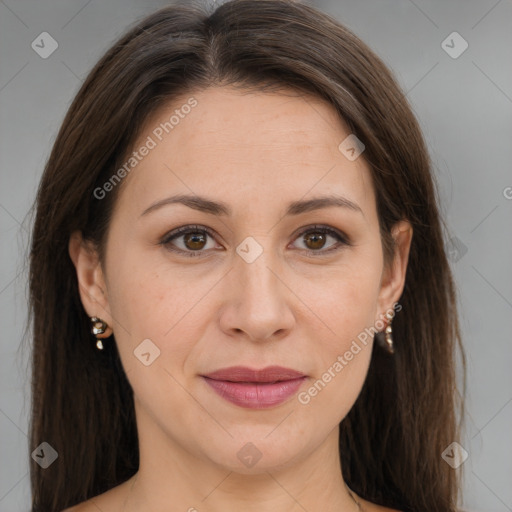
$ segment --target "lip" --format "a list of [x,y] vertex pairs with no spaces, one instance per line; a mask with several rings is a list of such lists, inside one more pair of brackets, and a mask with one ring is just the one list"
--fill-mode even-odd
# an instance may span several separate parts
[[210,387],[219,395],[226,400],[238,406],[253,409],[261,409],[276,406],[284,402],[294,395],[308,376],[295,370],[278,366],[272,366],[261,369],[253,369],[241,366],[221,369],[201,376]]

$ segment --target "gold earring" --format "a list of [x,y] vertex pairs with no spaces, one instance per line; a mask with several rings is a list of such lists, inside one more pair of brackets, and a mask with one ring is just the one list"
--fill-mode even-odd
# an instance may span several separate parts
[[394,347],[392,333],[391,320],[387,326],[386,325],[385,332],[385,340],[387,347],[388,352],[391,354],[395,353],[394,352]]
[[380,346],[386,350],[389,354],[394,354],[395,350],[394,349],[394,345],[392,333],[392,328],[391,323],[393,316],[388,313],[387,312],[386,316],[388,323],[384,331],[378,332],[376,336],[376,339]]
[[92,334],[96,337],[97,340],[96,345],[99,350],[103,350],[104,346],[100,338],[107,338],[112,334],[111,329],[106,322],[101,319],[97,317],[92,317],[90,318],[92,326],[91,329]]

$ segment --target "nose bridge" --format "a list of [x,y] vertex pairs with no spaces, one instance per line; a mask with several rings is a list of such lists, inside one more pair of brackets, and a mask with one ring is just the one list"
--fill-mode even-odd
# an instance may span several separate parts
[[277,332],[290,329],[294,318],[288,300],[287,289],[281,281],[279,275],[281,271],[280,259],[271,246],[271,237],[263,237],[258,241],[252,237],[248,237],[238,245],[231,278],[235,283],[235,290],[230,296],[231,304],[227,304],[227,310],[229,314],[224,316],[224,328],[234,329],[239,332],[243,331],[252,339],[267,339]]
[[279,259],[271,245],[272,241],[270,235],[263,240],[261,236],[259,241],[252,237],[248,237],[241,242],[236,249],[238,260],[235,264],[235,272],[243,291],[252,295],[257,296],[261,294],[265,297],[267,302],[277,299],[277,295],[281,293],[279,280],[275,274]]

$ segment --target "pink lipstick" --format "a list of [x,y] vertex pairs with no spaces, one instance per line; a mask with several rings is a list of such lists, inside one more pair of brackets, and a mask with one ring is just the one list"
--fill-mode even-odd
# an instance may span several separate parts
[[215,392],[228,401],[241,407],[256,409],[269,408],[283,403],[298,390],[307,377],[305,374],[291,369],[277,366],[271,366],[258,370],[240,366],[221,369],[202,376],[207,383]]

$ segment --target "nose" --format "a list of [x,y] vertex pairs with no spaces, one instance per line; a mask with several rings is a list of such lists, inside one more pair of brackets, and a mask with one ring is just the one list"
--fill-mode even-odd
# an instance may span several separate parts
[[254,261],[249,263],[237,255],[234,262],[234,267],[228,275],[228,279],[226,283],[226,298],[221,309],[220,324],[223,331],[231,336],[241,336],[255,342],[280,339],[288,334],[294,325],[293,303],[294,295],[286,283],[284,272],[276,257],[272,257],[270,250],[266,250]]

